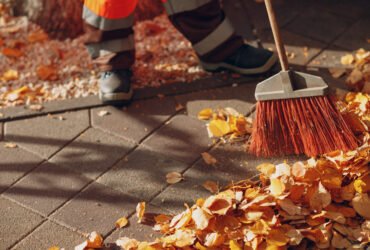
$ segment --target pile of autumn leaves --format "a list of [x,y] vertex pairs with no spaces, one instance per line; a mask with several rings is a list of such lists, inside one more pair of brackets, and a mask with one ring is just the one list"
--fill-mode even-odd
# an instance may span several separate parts
[[[312,249],[342,248],[347,249],[365,249],[370,240],[370,199],[368,195],[370,188],[370,173],[369,169],[370,153],[368,126],[370,115],[370,96],[362,93],[349,93],[346,97],[345,102],[339,105],[343,114],[351,114],[351,118],[364,128],[358,138],[364,142],[357,150],[344,153],[339,151],[290,165],[286,163],[275,165],[267,163],[257,166],[260,173],[260,182],[242,181],[232,185],[220,192],[205,199],[199,198],[191,208],[187,206],[185,211],[175,216],[163,215],[156,216],[154,230],[161,232],[164,236],[153,242],[142,242],[126,237],[120,237],[115,244],[126,250],[187,249],[229,249],[233,250],[250,249]],[[75,249],[101,248],[104,240],[96,233],[92,233],[86,241]],[[199,115],[209,115],[213,120],[224,119],[226,114],[228,123],[232,111],[212,112],[208,110]],[[145,202],[137,205],[137,215],[140,223],[145,217]],[[238,124],[238,116],[240,124],[249,125],[241,120],[239,114],[229,126]],[[218,131],[208,125],[209,130]],[[121,220],[116,223],[128,224]],[[239,133],[231,130],[230,134]]]

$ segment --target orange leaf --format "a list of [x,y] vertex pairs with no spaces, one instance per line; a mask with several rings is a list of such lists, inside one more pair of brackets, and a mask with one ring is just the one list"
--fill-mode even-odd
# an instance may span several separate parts
[[122,217],[118,219],[115,223],[116,228],[122,228],[128,225],[128,219],[126,217]]
[[44,80],[45,81],[49,80],[54,81],[59,79],[57,78],[59,78],[57,69],[53,66],[40,65],[37,69],[36,71],[37,75],[38,76],[40,80]]
[[44,41],[48,39],[48,35],[42,30],[38,30],[33,32],[28,35],[27,40],[31,43],[39,42]]
[[2,54],[8,57],[18,58],[22,56],[23,54],[23,52],[22,51],[18,49],[8,48],[3,48],[2,50]]
[[145,212],[146,203],[145,202],[141,202],[137,204],[136,211],[136,215],[138,218],[138,223],[141,223],[144,216]]

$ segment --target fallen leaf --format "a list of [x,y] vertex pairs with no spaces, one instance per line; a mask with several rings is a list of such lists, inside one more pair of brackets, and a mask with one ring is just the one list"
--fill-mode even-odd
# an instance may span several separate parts
[[18,58],[22,56],[23,54],[23,52],[21,50],[13,48],[3,48],[2,50],[2,54],[5,56],[14,58]]
[[212,155],[207,152],[205,152],[201,153],[201,154],[204,161],[207,165],[215,165],[217,163],[217,159],[212,156]]
[[139,242],[137,240],[128,238],[129,237],[122,237],[118,239],[117,239],[115,243],[117,243],[115,244],[125,250],[136,250],[138,248],[139,244]]
[[284,231],[280,228],[278,229],[273,229],[269,232],[267,236],[267,240],[266,240],[268,244],[279,247],[281,246],[285,246],[289,241],[289,238],[286,236]]
[[198,114],[198,119],[203,120],[208,120],[212,117],[213,111],[212,109],[208,108],[206,109],[201,110]]
[[176,103],[175,109],[176,111],[180,111],[184,109],[185,109],[185,107],[179,103],[177,105]]
[[98,112],[98,116],[102,117],[105,116],[110,115],[110,112],[106,110],[101,110]]
[[4,147],[5,145],[5,148],[16,148],[19,146],[17,144],[9,142],[10,143],[5,143]]
[[215,247],[219,246],[224,243],[225,239],[225,237],[219,233],[215,232],[214,232],[206,235],[205,239],[204,244],[206,247]]
[[141,223],[144,216],[145,212],[146,203],[145,202],[141,202],[137,204],[136,209],[136,215],[138,218],[138,223]]
[[349,65],[353,63],[354,61],[354,56],[352,54],[348,54],[346,55],[341,57],[341,64],[345,65]]
[[40,104],[32,104],[34,105],[30,105],[29,108],[30,110],[39,111],[43,110],[45,108]]
[[37,67],[36,71],[37,75],[40,80],[49,81],[49,80],[52,81],[58,80],[59,76],[58,75],[58,71],[56,67],[52,65],[41,65]]
[[31,43],[41,42],[44,41],[48,40],[48,35],[42,30],[38,30],[36,31],[35,31],[31,33],[27,36],[27,40]]
[[270,179],[271,185],[270,183],[269,189],[272,195],[277,196],[279,196],[283,194],[285,190],[285,186],[283,182],[279,179],[272,178]]
[[122,228],[128,225],[128,219],[126,217],[122,217],[118,219],[115,223],[116,228]]
[[53,247],[49,247],[48,250],[60,250],[60,247],[56,246],[51,246]]
[[98,233],[94,231],[95,232],[90,233],[87,240],[88,244],[87,247],[96,249],[97,248],[101,248],[103,245],[103,240],[102,236]]
[[229,244],[230,250],[243,250],[243,249],[238,243],[236,240],[230,240]]
[[357,193],[355,197],[352,200],[353,207],[357,213],[366,219],[370,219],[370,208],[369,210],[370,204],[370,200],[367,193]]
[[267,177],[269,177],[273,174],[275,173],[276,169],[276,168],[274,164],[267,163],[263,163],[259,165],[255,168],[262,173]]
[[205,181],[202,185],[202,186],[213,194],[217,193],[219,191],[219,187],[217,183],[213,181]]
[[193,220],[195,224],[197,229],[202,230],[206,229],[208,227],[210,219],[212,218],[212,215],[207,212],[201,208],[199,207],[197,207],[192,213],[192,220]]
[[221,137],[231,132],[229,123],[227,121],[219,120],[212,120],[207,126],[209,133],[210,134],[214,137]]
[[181,173],[175,172],[171,172],[166,175],[166,179],[167,183],[171,184],[175,184],[183,180],[184,179]]
[[7,71],[3,73],[3,75],[1,79],[6,80],[4,81],[8,81],[17,80],[19,77],[18,71],[14,70],[7,70]]
[[331,203],[331,195],[319,181],[319,183],[317,187],[314,187],[314,191],[310,198],[309,196],[309,201],[311,208],[319,212]]

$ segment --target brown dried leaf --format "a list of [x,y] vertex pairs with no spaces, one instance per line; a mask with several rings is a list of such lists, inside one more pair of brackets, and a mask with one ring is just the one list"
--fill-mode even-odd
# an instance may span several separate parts
[[201,153],[201,154],[204,161],[207,165],[215,165],[217,163],[217,159],[212,156],[212,155],[207,152],[205,152]]
[[39,30],[35,31],[29,34],[27,38],[28,42],[33,43],[40,42],[48,40],[48,35],[42,30]]
[[183,180],[184,179],[181,173],[175,172],[171,172],[166,175],[166,179],[167,183],[171,184],[175,184]]
[[3,48],[2,50],[2,54],[5,56],[14,58],[18,58],[22,56],[23,56],[23,52],[21,50],[13,48]]
[[205,181],[202,185],[202,186],[213,194],[217,193],[219,191],[219,187],[217,183],[213,181]]
[[346,73],[346,69],[344,68],[329,68],[329,71],[332,77],[337,79],[338,78],[339,78],[345,74]]

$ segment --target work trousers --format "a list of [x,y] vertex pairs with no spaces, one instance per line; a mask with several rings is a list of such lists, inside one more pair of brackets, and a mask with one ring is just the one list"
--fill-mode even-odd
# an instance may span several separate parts
[[[94,61],[102,71],[106,71],[120,69],[128,69],[133,65],[135,58],[135,50],[133,32],[134,16],[133,14],[138,0],[84,0],[83,18],[85,22],[85,29],[86,33],[84,41]],[[210,63],[217,63],[222,61],[236,51],[243,43],[243,39],[236,34],[230,22],[225,15],[218,0],[169,0],[164,2],[164,6],[171,22],[191,43],[198,56],[202,61]]]

